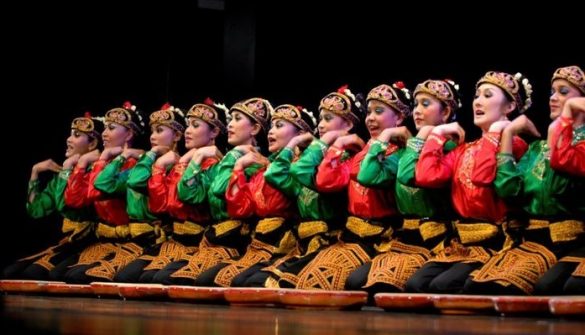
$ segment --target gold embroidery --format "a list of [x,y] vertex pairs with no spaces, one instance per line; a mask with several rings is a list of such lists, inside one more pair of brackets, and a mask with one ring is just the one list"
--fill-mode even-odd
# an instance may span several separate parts
[[555,255],[545,247],[537,243],[531,242],[526,242],[515,248],[510,249],[504,253],[500,253],[491,258],[485,265],[471,274],[473,281],[480,282],[495,282],[503,286],[513,285],[517,287],[527,294],[531,294],[534,288],[536,282],[557,260]]
[[471,263],[475,262],[486,263],[496,252],[493,250],[477,246],[468,247],[461,244],[455,240],[451,240],[450,245],[439,250],[436,254],[436,256],[431,260],[435,262],[450,263],[460,262],[465,263]]
[[156,243],[158,244],[162,243],[166,241],[166,232],[160,226],[160,222],[153,222],[152,224],[146,223],[129,223],[130,235],[134,238],[147,233],[154,232],[155,236],[157,236]]
[[236,249],[224,247],[215,246],[208,242],[205,237],[201,242],[199,250],[189,259],[189,263],[171,275],[171,277],[178,277],[195,279],[204,271],[222,262],[231,260],[239,255],[238,251]]
[[499,227],[493,224],[487,223],[457,223],[455,224],[460,240],[464,245],[483,241],[491,238],[496,236],[499,231]]
[[101,223],[99,223],[97,227],[96,234],[98,237],[111,238],[127,238],[130,234],[130,229],[128,225],[112,226]]
[[246,252],[241,258],[225,267],[219,271],[214,280],[217,285],[225,287],[229,287],[234,277],[238,275],[250,267],[260,262],[269,260],[276,248],[268,244],[262,242],[256,239],[253,239]]
[[238,220],[227,220],[220,223],[216,224],[212,226],[215,231],[217,237],[225,234],[226,233],[239,227],[242,225],[242,222]]
[[572,276],[581,277],[585,277],[585,259],[581,259],[581,260],[575,270],[572,274]]
[[285,220],[284,218],[278,217],[274,217],[272,218],[268,218],[260,220],[257,225],[255,231],[261,234],[265,234],[273,231],[281,227]]
[[75,265],[84,265],[91,264],[98,261],[105,259],[107,256],[116,252],[117,248],[114,244],[110,243],[96,243],[84,249],[81,253],[79,257],[78,263]]
[[188,221],[185,221],[181,223],[179,222],[173,222],[173,233],[179,235],[197,235],[203,232],[205,229],[204,227],[196,223]]
[[551,238],[553,242],[562,242],[573,241],[577,239],[579,235],[585,233],[585,225],[583,221],[573,220],[567,220],[563,221],[551,223],[549,227],[550,231]]
[[114,258],[110,261],[100,260],[98,265],[87,270],[86,275],[105,279],[111,281],[119,270],[123,268],[143,253],[143,248],[132,242],[122,244],[118,245],[117,244]]
[[[182,244],[172,240],[170,240],[163,243],[160,248],[158,255],[152,257],[151,262],[144,269],[144,271],[153,270],[159,270],[163,268],[169,264],[174,261],[185,259],[188,254],[191,250]],[[141,259],[145,259],[145,255],[138,257]]]
[[304,239],[311,236],[318,234],[327,232],[328,228],[327,224],[323,221],[306,221],[300,223],[298,227],[298,235],[300,239]]
[[393,240],[391,244],[389,252],[376,256],[372,261],[372,265],[368,275],[368,279],[364,287],[369,287],[377,283],[385,283],[393,286],[402,291],[406,282],[431,256],[430,252],[425,248],[406,244]]
[[479,149],[479,145],[479,140],[467,145],[462,158],[460,167],[457,171],[457,178],[462,185],[471,190],[473,190],[477,187],[472,183],[471,178],[472,173],[475,163],[475,157]]
[[372,236],[378,235],[382,233],[385,227],[375,225],[368,222],[358,217],[350,216],[347,220],[346,227],[348,230],[362,238]]
[[420,224],[420,233],[424,241],[426,241],[430,239],[446,233],[447,232],[447,228],[445,224],[446,223],[431,221],[427,221]]
[[347,279],[350,273],[363,264],[370,260],[370,256],[357,244],[353,243],[349,243],[345,244],[340,242],[321,251],[317,255],[298,275],[297,289],[314,289],[343,290]]

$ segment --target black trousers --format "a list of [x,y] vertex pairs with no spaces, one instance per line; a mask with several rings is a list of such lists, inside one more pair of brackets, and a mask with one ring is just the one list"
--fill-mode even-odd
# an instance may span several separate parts
[[406,282],[405,292],[422,293],[461,293],[470,273],[482,265],[480,262],[468,263],[454,263],[432,262],[428,262],[421,268]]

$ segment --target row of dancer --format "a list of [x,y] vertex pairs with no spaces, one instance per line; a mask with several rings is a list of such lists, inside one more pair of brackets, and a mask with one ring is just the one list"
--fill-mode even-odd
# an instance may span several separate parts
[[[478,81],[473,103],[474,124],[482,130],[481,139],[465,144],[465,131],[453,120],[461,104],[456,83],[446,80],[428,80],[417,85],[412,96],[402,83],[378,86],[370,91],[364,101],[344,87],[325,96],[320,102],[318,127],[312,115],[300,107],[284,104],[273,109],[268,101],[257,97],[237,103],[229,110],[209,100],[191,107],[184,120],[181,110],[167,105],[150,115],[151,149],[147,152],[132,148],[132,141],[144,131],[145,119],[130,103],[105,113],[102,152],[98,151],[98,121],[88,117],[74,119],[63,167],[50,160],[33,166],[27,208],[32,216],[42,216],[56,210],[64,214],[63,231],[68,235],[53,248],[19,261],[3,271],[6,278],[50,279],[78,283],[97,281],[135,282],[211,286],[251,286],[367,290],[371,292],[416,292],[510,294],[547,294],[582,293],[585,288],[583,236],[585,205],[578,195],[584,189],[583,125],[585,117],[585,78],[579,66],[560,67],[553,75],[550,102],[552,122],[545,140],[534,141],[529,147],[518,135],[524,133],[540,136],[531,121],[523,113],[530,107],[532,89],[526,77],[490,71]],[[58,173],[41,192],[37,174],[48,169]],[[367,143],[354,132],[364,122],[371,138]],[[226,134],[231,150],[224,155],[216,144]],[[180,157],[175,149],[184,132],[187,153]],[[418,133],[413,137],[403,123],[412,116]],[[265,157],[257,141],[267,138],[269,157]],[[316,127],[320,138],[312,136]]]

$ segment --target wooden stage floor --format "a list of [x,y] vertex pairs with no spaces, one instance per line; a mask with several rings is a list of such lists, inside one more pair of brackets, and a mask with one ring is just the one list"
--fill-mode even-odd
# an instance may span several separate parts
[[426,314],[392,313],[369,307],[359,311],[294,310],[271,308],[236,307],[168,302],[138,301],[127,301],[112,299],[53,297],[40,296],[6,295],[2,298],[1,322],[4,334],[150,334],[154,335],[189,334],[232,335],[334,335],[452,334],[585,334],[585,322],[577,319],[510,317],[472,315],[466,316]]

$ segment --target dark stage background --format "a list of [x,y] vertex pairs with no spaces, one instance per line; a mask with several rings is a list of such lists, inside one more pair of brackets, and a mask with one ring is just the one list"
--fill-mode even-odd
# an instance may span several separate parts
[[366,92],[377,84],[403,80],[409,88],[428,78],[452,78],[461,84],[464,105],[458,118],[472,139],[479,134],[471,123],[471,104],[475,82],[488,70],[524,73],[532,82],[535,92],[534,105],[529,113],[543,132],[546,128],[551,74],[557,67],[575,64],[583,67],[585,58],[574,51],[583,45],[582,21],[572,14],[568,6],[549,2],[545,5],[513,12],[504,4],[486,1],[457,8],[458,15],[443,3],[426,4],[418,2],[401,4],[401,9],[393,8],[393,2],[373,1],[237,1],[233,0],[153,1],[122,5],[92,0],[75,3],[23,1],[3,12],[19,24],[4,27],[4,126],[21,135],[8,137],[4,127],[4,156],[3,209],[12,220],[5,220],[0,265],[40,250],[58,240],[61,219],[56,215],[39,221],[26,217],[25,206],[27,181],[33,164],[49,157],[62,162],[71,119],[87,110],[99,115],[129,99],[148,114],[167,101],[185,109],[209,96],[228,105],[253,95],[266,97],[275,105],[286,103],[301,104],[315,110],[321,97],[343,84],[349,84],[354,92]]

